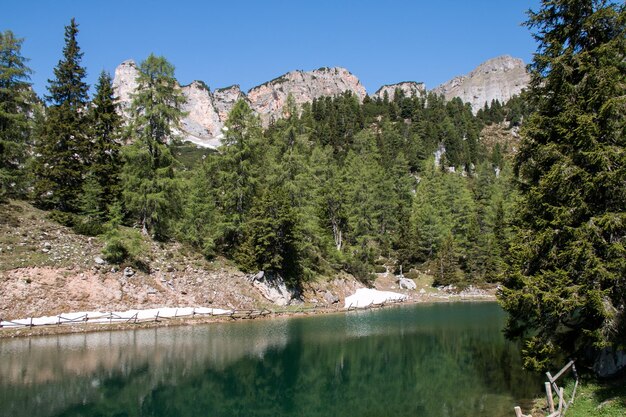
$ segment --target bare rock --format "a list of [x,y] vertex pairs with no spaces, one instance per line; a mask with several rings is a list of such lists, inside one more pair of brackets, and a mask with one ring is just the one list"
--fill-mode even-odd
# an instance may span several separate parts
[[598,377],[605,378],[615,376],[626,370],[626,351],[622,350],[616,350],[610,347],[601,350],[597,356],[594,364],[593,369]]
[[288,288],[283,278],[277,274],[267,274],[262,271],[261,271],[248,279],[252,284],[262,295],[264,297],[273,303],[280,306],[287,306],[297,299],[298,294],[295,290]]
[[218,89],[215,90],[213,95],[214,99],[214,106],[219,116],[220,120],[223,124],[237,101],[241,99],[246,99],[245,94],[241,90],[239,84],[227,87]]
[[416,286],[415,282],[411,279],[404,277],[400,277],[397,281],[401,289],[415,290]]
[[135,271],[130,267],[126,267],[124,270],[123,275],[124,273],[124,277],[130,277],[134,275],[135,273]]
[[291,94],[298,106],[324,96],[335,96],[350,90],[361,102],[367,93],[357,77],[344,68],[334,67],[336,68],[322,68],[311,71],[292,71],[273,80],[251,89],[247,95],[251,108],[258,113],[264,126],[268,125],[271,121],[282,117],[287,98]]
[[338,297],[335,295],[334,295],[329,291],[327,291],[324,295],[324,301],[328,304],[335,304],[339,302],[340,301]]
[[410,97],[414,96],[419,97],[424,96],[426,92],[425,83],[410,81],[400,82],[400,83],[385,85],[380,88],[373,94],[372,98],[379,99],[377,98],[383,99],[386,92],[390,101],[394,100],[396,90],[401,90],[405,97]]
[[464,102],[470,103],[475,114],[486,102],[490,104],[492,100],[498,100],[503,104],[513,96],[518,94],[529,85],[530,78],[522,60],[505,55],[488,60],[466,75],[458,76],[434,89],[434,93],[444,95],[447,101],[457,96]]

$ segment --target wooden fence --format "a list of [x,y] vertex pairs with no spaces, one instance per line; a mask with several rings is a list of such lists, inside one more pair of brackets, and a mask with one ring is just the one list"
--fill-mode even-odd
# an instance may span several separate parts
[[[545,382],[545,388],[549,414],[545,417],[563,417],[568,408],[574,401],[579,380],[574,361],[572,360],[566,364],[556,375],[552,376],[550,372],[546,372],[546,374],[548,381]],[[570,397],[567,399],[564,392],[564,388],[558,386],[557,381],[570,369],[575,379],[575,383]],[[529,415],[524,415],[518,405],[514,409],[517,417],[532,417]],[[555,409],[555,404],[557,405]]]
[[323,312],[330,312],[349,311],[380,308],[399,303],[404,300],[389,300],[382,303],[359,307],[349,306],[342,309],[338,304],[336,308],[328,307],[305,307],[270,310],[265,308],[258,310],[251,309],[247,310],[222,310],[202,308],[154,309],[157,313],[147,316],[145,311],[136,311],[125,315],[121,313],[111,312],[96,314],[92,312],[79,315],[73,314],[59,315],[46,318],[46,322],[42,322],[42,318],[30,318],[18,320],[5,320],[0,317],[0,330],[9,329],[82,324],[88,323],[100,324],[128,323],[133,324],[176,319],[190,319],[204,317],[220,317],[234,319],[250,319],[272,315],[277,316],[291,314],[311,314]]

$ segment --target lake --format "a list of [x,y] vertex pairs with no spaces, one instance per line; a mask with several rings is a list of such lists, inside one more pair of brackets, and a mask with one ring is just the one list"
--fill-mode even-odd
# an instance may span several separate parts
[[443,303],[295,318],[283,318],[202,325],[16,339],[0,339],[0,417],[71,416],[177,416],[182,417],[203,416],[280,417],[284,416],[425,417],[514,416],[513,407],[539,395],[543,386],[541,376],[523,372],[517,347],[505,340],[501,332],[506,314],[494,303]]

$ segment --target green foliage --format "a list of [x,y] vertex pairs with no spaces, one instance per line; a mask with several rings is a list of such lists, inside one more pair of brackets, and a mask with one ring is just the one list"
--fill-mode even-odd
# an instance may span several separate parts
[[260,270],[277,273],[284,277],[288,283],[296,284],[302,280],[302,269],[300,265],[300,251],[298,245],[298,228],[297,219],[289,201],[287,193],[282,189],[264,190],[260,198],[255,201],[243,230],[244,234],[244,241],[236,256],[241,266],[247,271]]
[[624,185],[626,178],[625,130],[626,124],[625,89],[626,13],[624,7],[602,1],[558,1],[543,2],[539,12],[530,12],[528,26],[535,29],[539,47],[532,66],[530,100],[535,112],[526,122],[516,167],[517,180],[522,197],[519,207],[518,237],[511,250],[512,267],[500,300],[510,316],[507,326],[508,335],[526,340],[525,363],[542,368],[553,355],[564,354],[579,358],[580,362],[589,364],[597,350],[607,346],[623,346],[626,335],[623,324],[626,289],[623,278],[626,274],[626,195]]
[[26,64],[28,60],[21,55],[22,39],[16,38],[12,31],[0,32],[0,201],[5,201],[9,197],[24,196],[24,164],[26,159],[27,147],[31,129],[28,118],[34,99],[34,95],[30,88],[29,77],[32,72]]
[[134,219],[139,223],[144,234],[152,233],[156,239],[165,239],[171,236],[173,229],[172,223],[180,214],[180,185],[175,173],[176,162],[166,144],[173,139],[172,129],[177,126],[182,115],[180,108],[184,100],[174,77],[174,67],[163,57],[151,55],[139,65],[138,92],[134,95],[131,110],[130,136],[134,141],[132,145],[125,147],[122,156],[124,163],[122,171],[123,196],[126,208]]
[[258,147],[262,133],[259,119],[252,111],[245,101],[239,100],[231,111],[225,125],[226,132],[220,150],[220,156],[214,159],[215,167],[215,199],[220,215],[218,229],[218,243],[226,253],[233,253],[236,246],[242,242],[245,218],[252,205],[258,179]]
[[78,26],[73,18],[69,26],[65,26],[65,44],[62,58],[54,69],[55,78],[49,81],[47,100],[50,104],[46,112],[44,121],[38,132],[34,169],[35,179],[34,189],[36,202],[42,207],[74,212],[78,210],[78,201],[89,159],[88,123],[86,113],[88,98],[88,86],[84,81],[87,72],[81,65],[82,54],[77,42]]
[[90,156],[90,168],[88,177],[83,186],[83,203],[81,209],[85,212],[85,200],[89,201],[88,214],[98,220],[104,220],[109,209],[109,203],[120,198],[120,182],[119,173],[121,164],[120,153],[121,125],[122,121],[116,110],[116,106],[111,77],[108,73],[102,71],[96,86],[96,93],[89,111],[89,118],[92,140]]
[[75,212],[78,208],[78,200],[88,162],[89,149],[88,128],[86,115],[88,85],[83,81],[87,73],[80,63],[83,55],[76,40],[79,28],[74,19],[65,28],[65,45],[63,49],[63,57],[54,69],[54,79],[49,81],[47,101],[51,104],[47,109],[44,123],[39,130],[34,168],[35,179],[35,199],[40,206],[65,211]]
[[111,227],[104,235],[105,245],[102,252],[104,260],[114,264],[121,264],[126,263],[138,266],[142,266],[141,258],[147,248],[139,230],[119,227]]

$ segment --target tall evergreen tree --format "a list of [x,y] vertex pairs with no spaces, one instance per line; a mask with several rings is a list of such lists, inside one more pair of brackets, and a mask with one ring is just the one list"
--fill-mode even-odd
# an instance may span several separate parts
[[509,336],[522,338],[525,342],[523,353],[527,367],[544,368],[552,356],[562,353],[590,362],[600,349],[623,347],[626,334],[626,183],[626,55],[626,14],[624,5],[616,5],[604,0],[543,0],[539,12],[530,12],[527,25],[536,31],[539,47],[533,61],[530,94],[531,104],[536,110],[523,129],[523,139],[517,161],[517,177],[522,195],[520,237],[513,252],[514,266],[501,297],[503,306],[511,314],[506,329]]
[[78,26],[73,18],[69,25],[65,27],[65,44],[62,58],[54,69],[55,78],[49,81],[48,90],[50,94],[46,98],[49,104],[46,114],[44,125],[40,130],[41,137],[37,138],[36,158],[34,168],[36,177],[35,182],[35,196],[37,203],[45,207],[58,209],[64,211],[76,211],[84,178],[88,164],[89,147],[87,114],[88,94],[89,86],[85,83],[86,69],[80,65],[83,55],[77,42]]
[[26,66],[27,60],[21,54],[22,39],[16,38],[11,31],[0,32],[0,202],[8,197],[17,196],[23,194],[23,166],[26,156],[26,147],[30,132],[28,116],[34,97],[30,88],[29,77],[32,71]]
[[105,220],[102,216],[109,211],[109,205],[120,197],[120,181],[119,177],[121,164],[120,153],[121,126],[122,122],[121,116],[117,112],[111,76],[103,71],[100,75],[96,89],[96,93],[89,111],[89,121],[91,129],[92,144],[90,155],[90,170],[89,175],[93,180],[86,181],[84,188],[88,186],[92,189],[85,194],[91,194],[90,202],[101,220]]
[[216,185],[219,189],[216,198],[218,207],[221,213],[220,232],[221,238],[219,242],[227,252],[231,252],[236,246],[242,242],[243,234],[242,226],[245,222],[245,217],[252,205],[258,179],[256,162],[260,156],[257,147],[262,135],[260,121],[245,101],[240,100],[233,107],[225,124],[225,135],[220,150],[221,154],[217,160]]
[[166,144],[174,139],[173,129],[177,127],[183,114],[180,108],[185,100],[174,77],[174,67],[164,58],[152,54],[140,64],[137,79],[138,86],[131,105],[130,135],[134,142],[123,150],[124,165],[122,171],[123,195],[126,207],[139,223],[144,234],[152,233],[158,239],[167,238],[171,232],[172,220],[178,216],[180,209],[179,189],[175,174],[176,161]]

